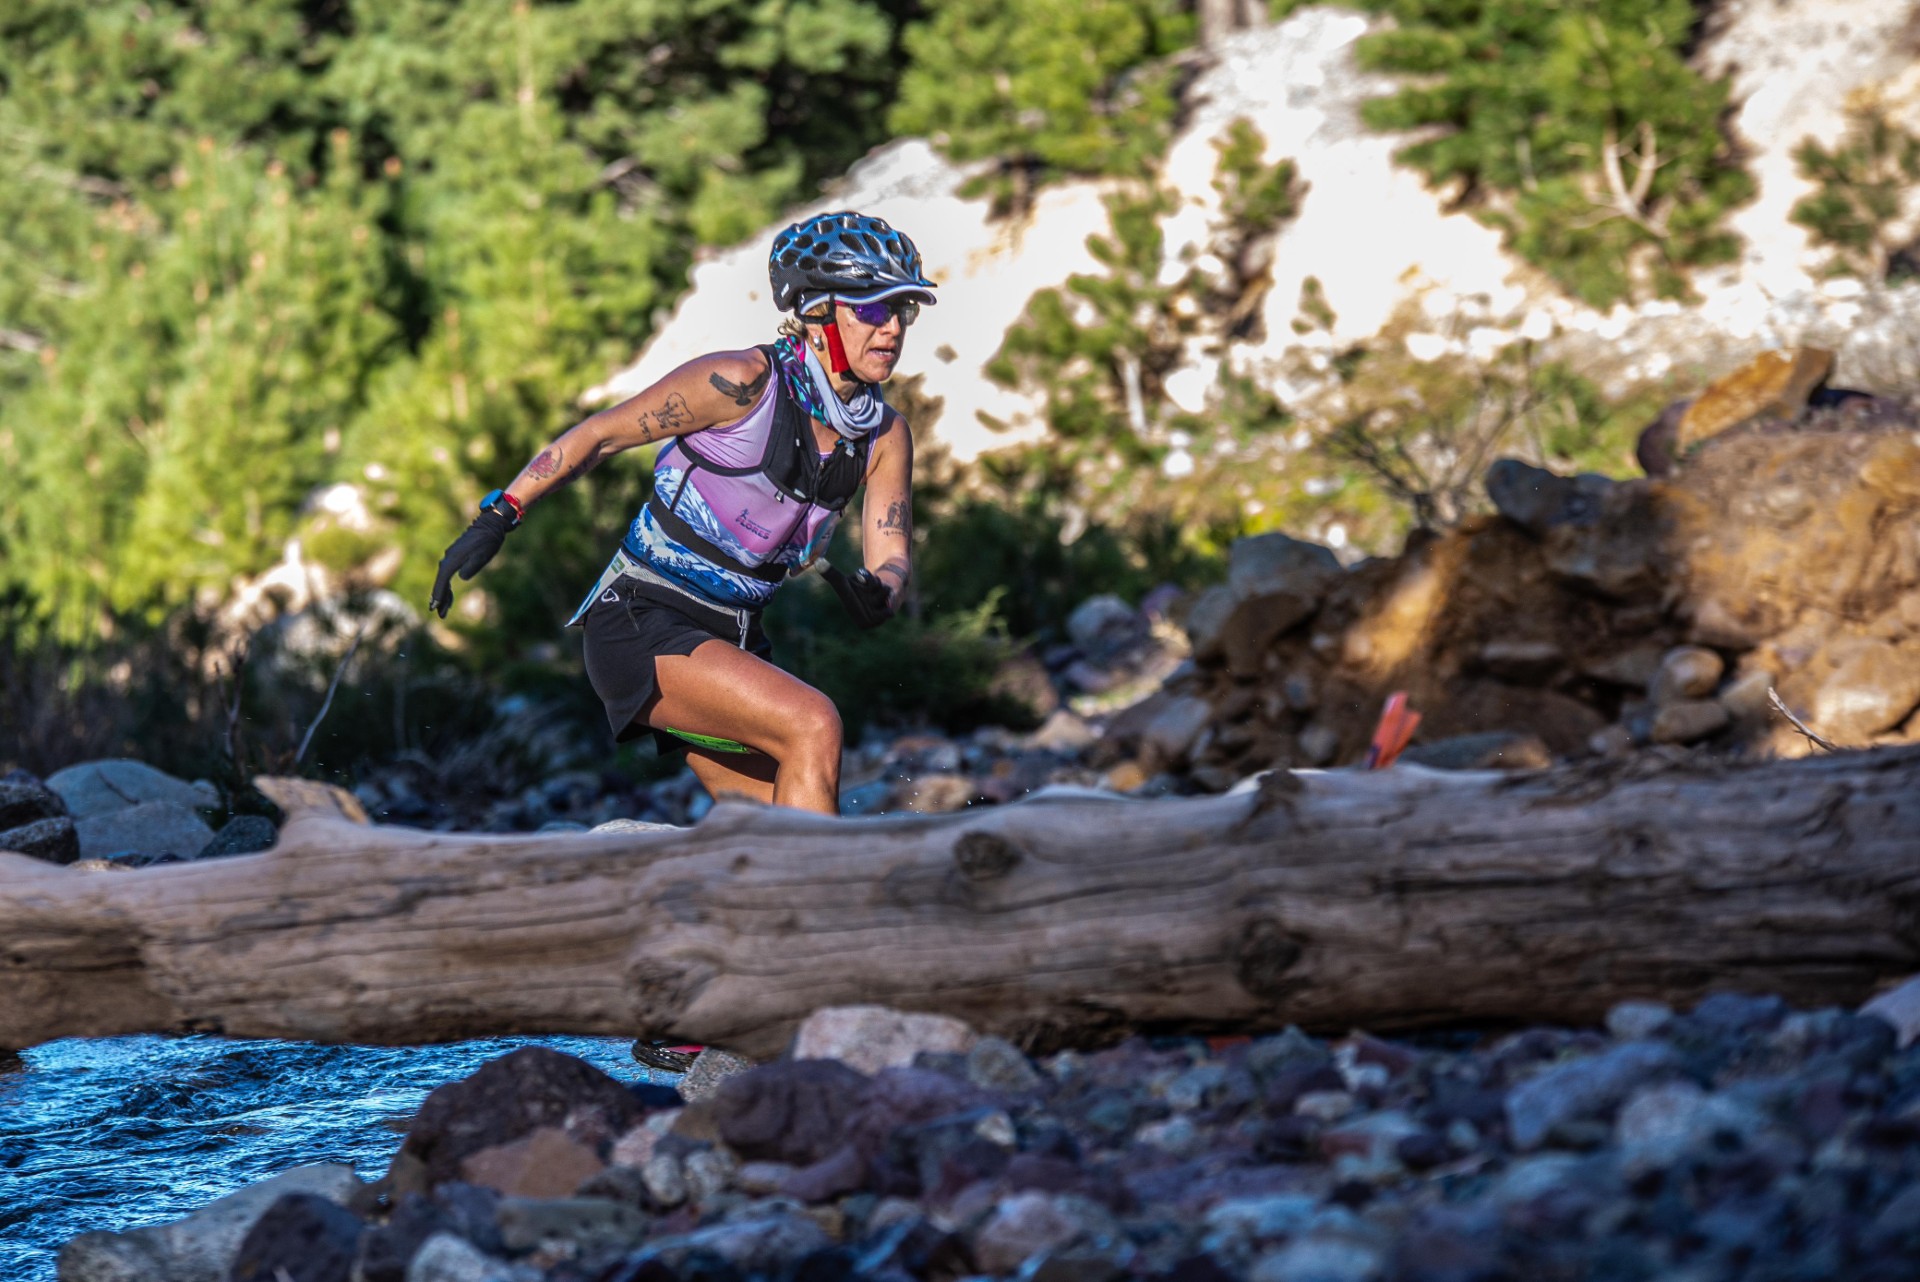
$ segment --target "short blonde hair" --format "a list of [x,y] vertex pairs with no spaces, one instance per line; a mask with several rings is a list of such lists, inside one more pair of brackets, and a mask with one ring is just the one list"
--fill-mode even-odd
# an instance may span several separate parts
[[793,337],[806,342],[805,327],[808,323],[825,325],[832,317],[832,305],[829,301],[823,310],[816,309],[815,315],[804,316],[797,312],[783,315],[778,330],[779,335]]

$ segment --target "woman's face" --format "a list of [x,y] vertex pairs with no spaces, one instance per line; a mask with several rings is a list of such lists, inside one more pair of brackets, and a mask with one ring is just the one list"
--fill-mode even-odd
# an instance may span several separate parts
[[871,325],[861,320],[847,303],[836,303],[836,317],[851,374],[860,380],[871,383],[885,383],[895,370],[903,347],[906,327],[899,312],[905,299],[889,300],[888,314],[881,325]]

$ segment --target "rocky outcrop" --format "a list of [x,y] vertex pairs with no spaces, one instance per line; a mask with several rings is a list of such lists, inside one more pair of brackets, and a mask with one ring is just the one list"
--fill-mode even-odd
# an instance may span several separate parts
[[[1562,477],[1511,459],[1493,465],[1485,483],[1497,513],[1413,542],[1402,556],[1368,561],[1327,579],[1218,587],[1201,596],[1187,619],[1196,661],[1152,702],[1115,720],[1096,752],[1107,763],[1135,757],[1151,768],[1184,767],[1202,787],[1223,787],[1265,766],[1341,764],[1359,759],[1387,692],[1404,689],[1423,716],[1419,745],[1479,735],[1533,734],[1558,758],[1624,752],[1635,746],[1709,744],[1743,755],[1798,755],[1806,741],[1767,709],[1770,688],[1820,734],[1850,747],[1920,738],[1920,418],[1887,401],[1852,410],[1858,399],[1820,387],[1824,353],[1769,354],[1691,403],[1668,474],[1651,478]],[[1187,734],[1159,735],[1160,719],[1197,701],[1210,710]]]

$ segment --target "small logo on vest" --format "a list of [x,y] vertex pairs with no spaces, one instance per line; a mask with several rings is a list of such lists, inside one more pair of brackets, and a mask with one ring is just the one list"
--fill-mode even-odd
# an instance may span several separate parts
[[762,538],[772,538],[771,531],[757,524],[751,519],[748,511],[744,507],[736,518],[737,524]]

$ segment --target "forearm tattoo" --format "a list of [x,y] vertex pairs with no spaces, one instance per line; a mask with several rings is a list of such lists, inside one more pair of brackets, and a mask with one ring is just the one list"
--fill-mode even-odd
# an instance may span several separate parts
[[561,473],[564,467],[564,452],[556,445],[543,450],[529,465],[527,469],[528,475],[538,480],[549,480]]
[[638,424],[643,442],[651,442],[680,429],[690,426],[694,421],[692,413],[682,394],[674,393],[669,396],[664,405],[653,411],[640,413]]
[[727,379],[717,373],[710,375],[710,384],[723,394],[732,398],[738,406],[749,407],[756,401],[766,384],[771,372],[771,365],[749,383],[743,385]]
[[907,537],[910,532],[910,508],[905,500],[895,500],[889,504],[884,515],[875,528],[879,534],[896,537]]

